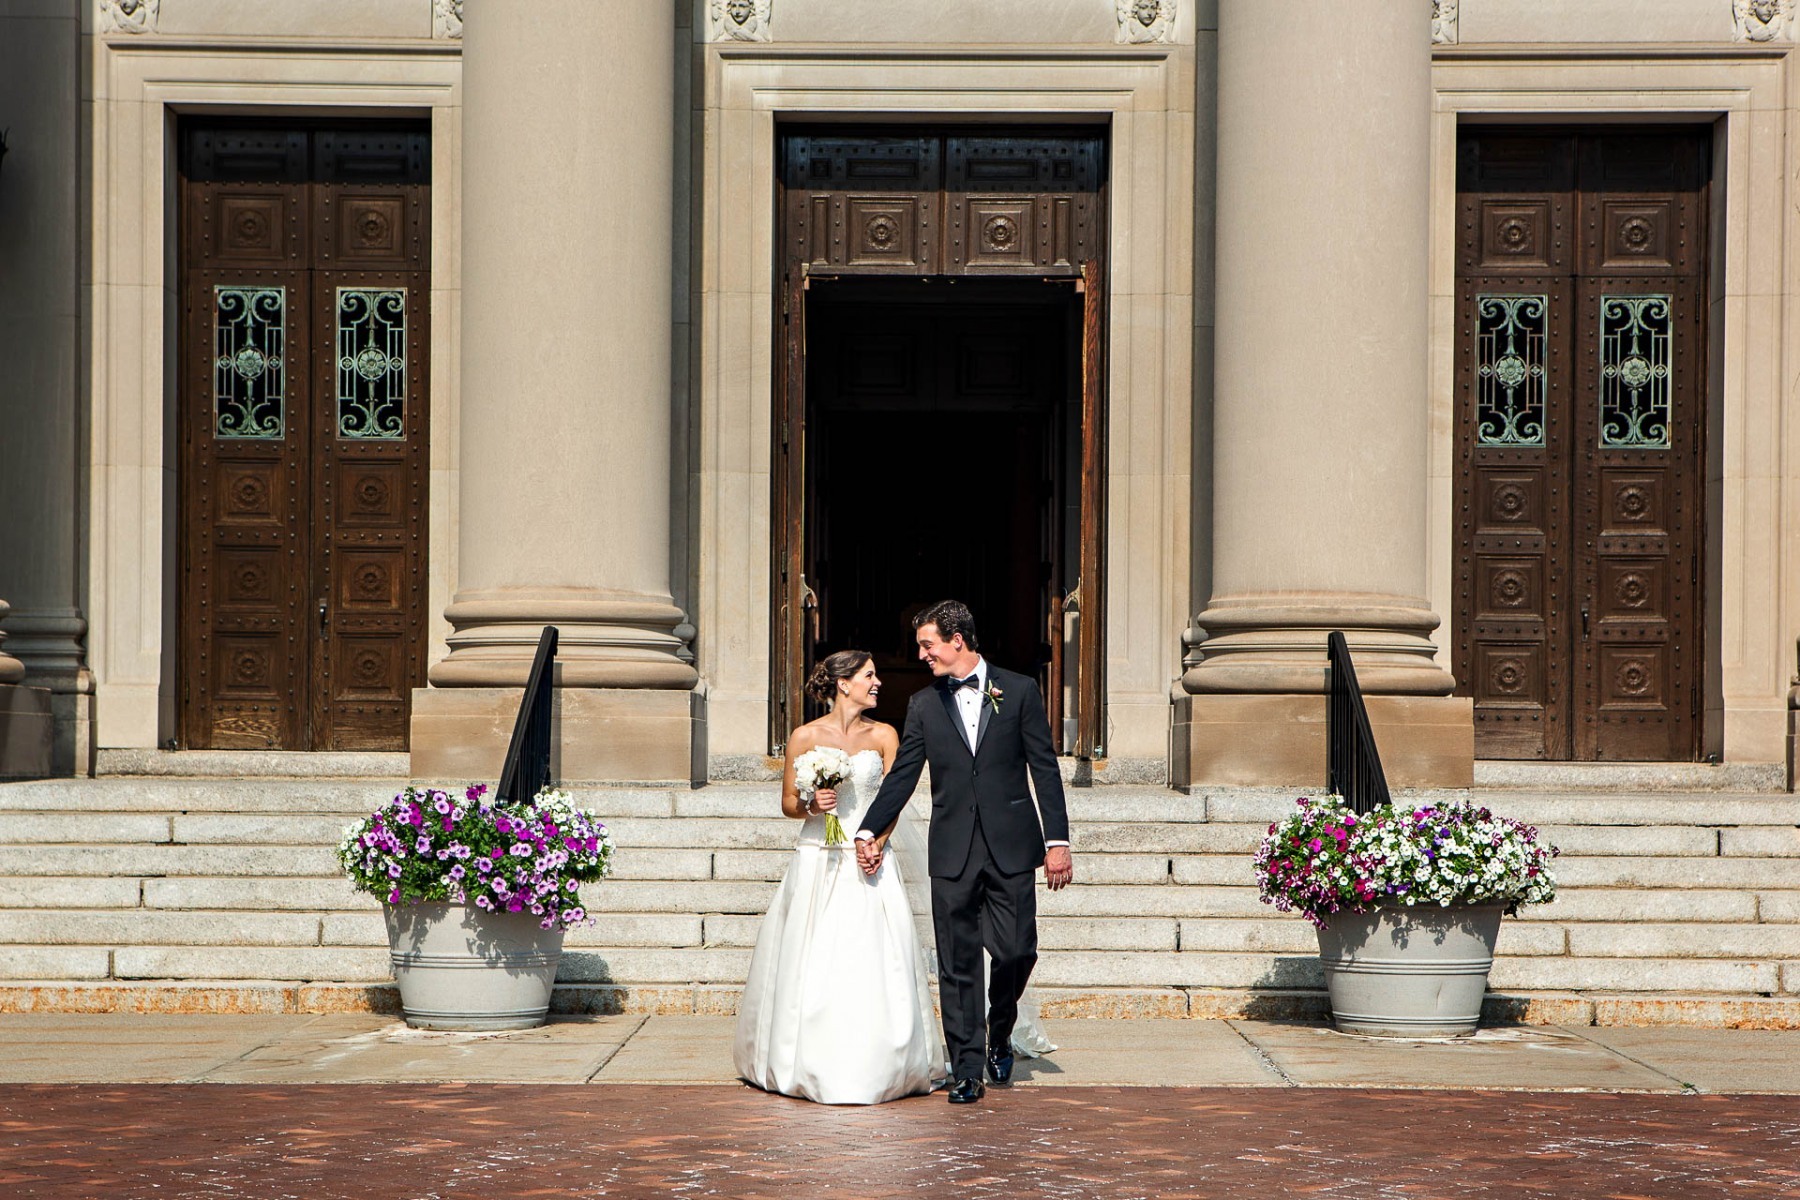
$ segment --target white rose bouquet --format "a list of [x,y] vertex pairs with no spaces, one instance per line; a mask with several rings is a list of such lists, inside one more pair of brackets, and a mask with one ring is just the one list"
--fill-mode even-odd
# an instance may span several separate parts
[[[796,790],[810,794],[822,789],[833,789],[850,774],[852,762],[850,755],[837,747],[819,747],[799,755],[794,762],[794,774]],[[826,845],[842,844],[847,840],[841,823],[834,813],[826,813]]]

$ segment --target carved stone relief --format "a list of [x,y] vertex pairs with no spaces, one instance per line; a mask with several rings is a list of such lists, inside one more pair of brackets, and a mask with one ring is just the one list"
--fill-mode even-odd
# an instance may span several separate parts
[[735,40],[757,42],[767,42],[772,40],[770,25],[773,0],[710,0],[711,39],[715,41]]
[[1432,39],[1433,44],[1456,44],[1458,40],[1458,0],[1433,0]]
[[1115,0],[1118,27],[1117,38],[1119,43],[1134,44],[1167,42],[1170,38],[1176,18],[1176,0]]
[[102,32],[142,33],[155,31],[161,0],[100,0],[100,24]]
[[1733,0],[1733,40],[1738,41],[1763,42],[1792,40],[1794,36],[1794,0]]
[[438,38],[456,39],[462,37],[463,21],[463,0],[433,0],[433,37]]

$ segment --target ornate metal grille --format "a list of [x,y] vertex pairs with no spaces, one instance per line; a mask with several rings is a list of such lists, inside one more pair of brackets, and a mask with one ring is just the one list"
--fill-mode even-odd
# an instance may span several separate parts
[[285,435],[284,383],[285,327],[285,287],[244,287],[214,286],[214,425],[216,437],[242,439],[282,439]]
[[1477,295],[1477,443],[1483,446],[1544,446],[1545,358],[1548,297],[1544,295],[1485,295]]
[[1671,314],[1669,294],[1637,296],[1602,296],[1600,303],[1600,444],[1604,448],[1664,449],[1669,448]]
[[367,440],[394,440],[404,438],[406,328],[406,289],[337,289],[336,343],[337,347],[337,428],[340,437]]

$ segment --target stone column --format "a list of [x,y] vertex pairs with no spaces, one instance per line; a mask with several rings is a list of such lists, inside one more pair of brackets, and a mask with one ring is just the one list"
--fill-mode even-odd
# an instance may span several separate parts
[[570,779],[690,779],[699,745],[689,709],[696,677],[687,643],[694,633],[672,598],[670,569],[672,246],[675,45],[671,9],[637,0],[488,0],[467,10],[463,39],[462,321],[458,587],[445,615],[453,627],[448,656],[430,669],[431,688],[415,693],[414,774],[496,775],[540,628],[559,626],[559,775]]
[[82,279],[80,74],[81,10],[74,4],[25,4],[0,15],[0,125],[10,126],[7,154],[0,168],[0,367],[0,591],[10,603],[5,654],[0,656],[0,684],[19,684],[14,664],[23,664],[23,684],[5,702],[9,732],[0,729],[0,774],[29,757],[28,773],[87,773],[91,753],[90,710],[92,682],[84,660],[82,484],[82,408],[79,395],[79,291]]
[[1332,628],[1347,635],[1390,780],[1397,784],[1467,785],[1472,764],[1472,719],[1468,701],[1451,698],[1452,678],[1434,659],[1432,632],[1440,621],[1427,602],[1427,270],[1431,105],[1429,0],[1344,0],[1305,6],[1305,20],[1271,22],[1259,4],[1220,5],[1212,598],[1195,622],[1206,633],[1177,705],[1176,776],[1181,783],[1316,785],[1324,780],[1325,639]]

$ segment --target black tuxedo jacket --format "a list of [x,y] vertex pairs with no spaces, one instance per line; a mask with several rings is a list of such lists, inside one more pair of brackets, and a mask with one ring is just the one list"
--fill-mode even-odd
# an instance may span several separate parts
[[[1045,838],[1067,841],[1069,836],[1064,793],[1042,697],[1034,680],[987,664],[988,681],[1004,693],[997,708],[983,697],[976,748],[971,752],[950,688],[942,680],[912,696],[895,762],[859,825],[877,834],[900,816],[927,761],[931,768],[932,813],[929,829],[929,871],[933,877],[957,877],[967,863],[978,811],[981,828],[994,863],[1009,874],[1037,869],[1045,859]],[[1036,786],[1035,807],[1027,775]]]

